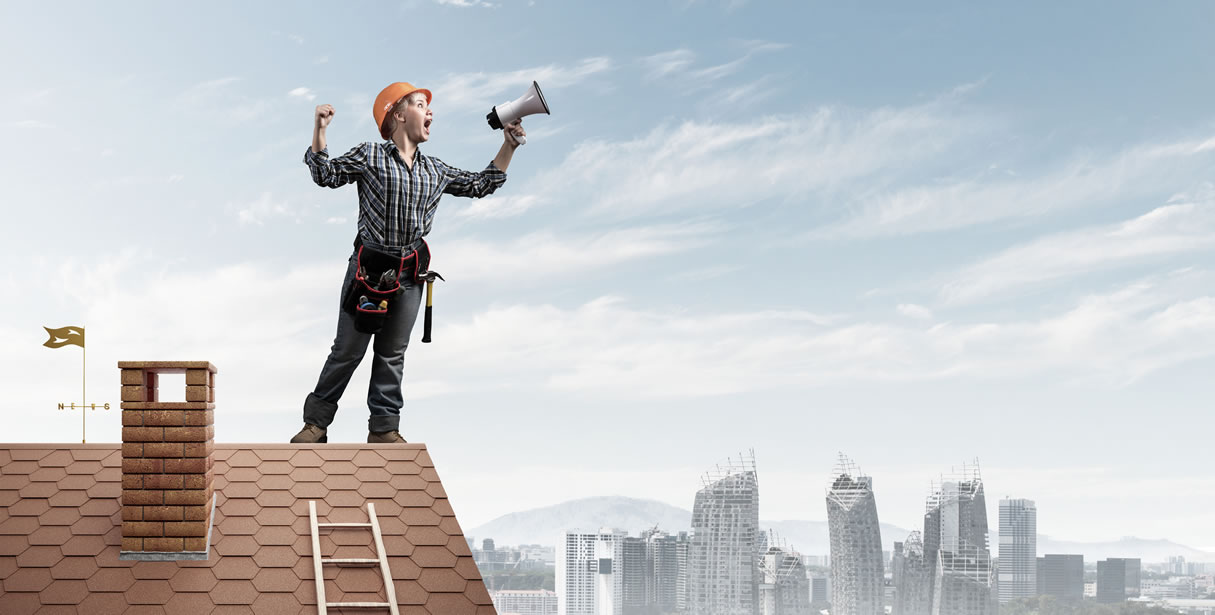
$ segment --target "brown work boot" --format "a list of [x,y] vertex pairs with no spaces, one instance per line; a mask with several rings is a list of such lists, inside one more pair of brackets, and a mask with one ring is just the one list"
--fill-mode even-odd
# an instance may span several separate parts
[[368,443],[407,443],[405,439],[401,436],[397,430],[390,430],[392,431],[380,432],[369,432],[367,440]]
[[326,429],[320,427],[315,425],[306,423],[299,433],[294,436],[290,441],[292,443],[327,443]]

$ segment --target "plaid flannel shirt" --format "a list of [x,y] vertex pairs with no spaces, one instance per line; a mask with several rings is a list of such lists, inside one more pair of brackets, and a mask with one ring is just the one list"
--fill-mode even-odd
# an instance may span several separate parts
[[330,159],[327,149],[315,154],[309,146],[304,157],[314,182],[320,186],[335,188],[357,181],[359,201],[358,231],[365,240],[388,247],[402,247],[428,234],[442,193],[479,198],[492,193],[506,181],[506,174],[491,163],[479,173],[453,168],[437,158],[424,155],[418,149],[415,153],[412,170],[405,166],[395,142],[385,141],[380,143],[364,142],[338,158]]

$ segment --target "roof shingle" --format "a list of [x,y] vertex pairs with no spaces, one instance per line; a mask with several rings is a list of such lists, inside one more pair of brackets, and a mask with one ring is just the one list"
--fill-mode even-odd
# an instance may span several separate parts
[[[0,596],[6,614],[41,612],[156,613],[252,613],[267,614],[315,612],[316,597],[307,501],[315,500],[321,522],[367,522],[367,503],[375,503],[398,601],[404,613],[493,615],[493,607],[425,445],[215,445],[214,482],[217,502],[208,561],[155,562],[119,560],[123,521],[121,444],[0,444]],[[327,601],[386,600],[384,582],[376,568],[325,568]],[[324,557],[373,557],[374,551],[369,530],[336,529],[319,533]]]

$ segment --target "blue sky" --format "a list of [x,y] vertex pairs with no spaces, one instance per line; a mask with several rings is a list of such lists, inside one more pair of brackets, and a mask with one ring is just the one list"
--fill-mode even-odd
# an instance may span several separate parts
[[[327,138],[335,155],[376,136],[369,106],[381,87],[402,79],[433,90],[435,123],[424,152],[466,169],[483,168],[501,143],[483,115],[538,80],[554,113],[525,119],[530,141],[515,154],[505,187],[487,200],[444,198],[429,240],[446,281],[437,288],[435,342],[407,352],[404,436],[428,444],[464,526],[473,527],[501,514],[589,495],[648,496],[690,509],[700,473],[741,450],[755,449],[764,519],[824,519],[823,490],[838,450],[850,455],[873,477],[882,521],[917,527],[931,478],[978,457],[993,511],[1000,496],[1036,499],[1040,532],[1075,541],[1158,536],[1213,550],[1211,451],[1215,356],[1215,116],[1211,4],[1035,3],[1006,8],[947,2],[924,7],[710,1],[627,3],[413,0],[403,3],[124,4],[6,5],[0,88],[5,223],[0,228],[5,440],[71,442],[80,436],[80,416],[53,408],[80,395],[78,349],[47,350],[41,326],[87,326],[89,401],[119,401],[117,360],[208,359],[219,367],[218,440],[275,443],[290,438],[332,341],[337,295],[358,216],[356,190],[316,188],[302,163],[317,103],[338,109]],[[353,442],[365,437],[367,365],[352,380],[330,437]],[[119,412],[90,414],[89,441],[119,441]]]

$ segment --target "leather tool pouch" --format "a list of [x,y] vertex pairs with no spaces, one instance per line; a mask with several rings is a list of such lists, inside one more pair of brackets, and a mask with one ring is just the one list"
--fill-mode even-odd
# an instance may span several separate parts
[[355,277],[345,295],[342,306],[354,319],[354,326],[357,331],[370,334],[378,333],[390,316],[394,314],[402,297],[404,287],[420,283],[420,275],[428,270],[430,258],[429,246],[423,241],[418,248],[403,256],[385,254],[360,243],[358,249]]

